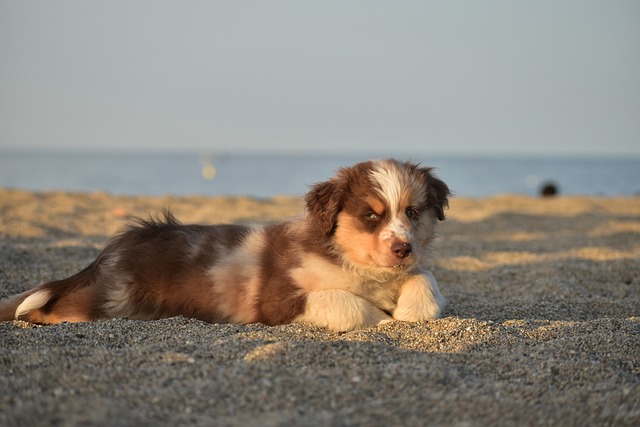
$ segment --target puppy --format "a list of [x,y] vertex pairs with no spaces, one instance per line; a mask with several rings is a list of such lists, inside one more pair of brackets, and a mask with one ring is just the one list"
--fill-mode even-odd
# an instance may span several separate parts
[[216,323],[263,323],[271,325],[305,322],[334,331],[349,331],[394,320],[413,322],[436,318],[440,315],[444,301],[434,277],[426,268],[438,221],[444,220],[450,192],[446,184],[434,176],[430,168],[389,159],[363,162],[338,171],[335,177],[312,186],[306,196],[306,210],[303,216],[263,227],[236,225],[182,225],[167,211],[161,219],[139,220],[111,239],[92,264],[69,278],[49,282],[0,304],[0,321],[17,319],[35,323],[83,322],[116,317],[149,320],[182,315]]

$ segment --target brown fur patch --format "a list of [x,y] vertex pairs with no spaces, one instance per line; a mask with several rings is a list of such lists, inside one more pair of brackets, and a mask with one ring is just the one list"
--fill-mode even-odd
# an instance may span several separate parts
[[423,182],[427,189],[428,198],[427,199],[428,207],[434,210],[436,215],[436,218],[441,221],[445,220],[445,215],[444,211],[449,205],[448,199],[452,194],[446,183],[438,178],[433,173],[433,168],[419,168],[417,171],[421,176]]
[[289,323],[304,311],[306,303],[306,297],[295,284],[289,273],[290,269],[294,268],[300,264],[299,254],[300,248],[286,224],[278,224],[265,229],[266,238],[268,242],[262,255],[261,266],[261,286],[258,298],[258,321],[271,325]]
[[365,198],[364,202],[369,205],[372,211],[379,216],[383,216],[387,208],[382,201],[381,201],[377,198],[370,196],[369,196]]
[[217,309],[218,304],[213,290],[214,284],[209,275],[209,269],[223,258],[227,252],[239,246],[249,232],[247,227],[227,225],[217,226],[182,225],[172,220],[166,223],[144,223],[142,227],[129,229],[117,242],[117,262],[113,273],[119,277],[127,277],[130,304],[128,316],[138,318],[156,318],[180,315],[197,318],[208,321],[228,321]]

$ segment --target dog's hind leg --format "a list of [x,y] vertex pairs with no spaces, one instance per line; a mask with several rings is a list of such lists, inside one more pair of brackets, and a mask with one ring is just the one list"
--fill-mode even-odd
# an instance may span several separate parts
[[16,296],[0,303],[0,320],[22,320],[34,323],[47,324],[66,322],[83,322],[105,317],[104,311],[99,307],[102,299],[102,289],[96,280],[95,269],[91,266],[68,278],[43,284],[34,289]]
[[96,316],[96,288],[93,286],[86,286],[66,293],[54,299],[54,295],[51,291],[45,290],[39,290],[29,296],[16,308],[15,318],[33,323],[46,324],[52,324],[66,322],[88,322],[102,316]]
[[10,321],[16,319],[16,312],[18,307],[23,304],[26,299],[34,293],[34,290],[31,290],[0,301],[0,321]]

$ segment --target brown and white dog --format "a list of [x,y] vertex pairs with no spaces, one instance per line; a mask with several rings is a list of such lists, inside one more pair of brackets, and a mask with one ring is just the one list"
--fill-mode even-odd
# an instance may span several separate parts
[[0,320],[18,319],[36,323],[80,322],[119,317],[148,320],[182,315],[212,322],[254,323],[261,322],[270,325],[305,322],[335,331],[348,331],[393,320],[416,321],[438,318],[445,303],[435,279],[426,268],[438,221],[443,219],[450,192],[446,184],[434,176],[430,168],[390,159],[364,162],[340,170],[333,179],[313,185],[307,194],[305,215],[278,224],[259,227],[236,225],[182,225],[167,211],[161,220],[139,220],[114,237],[91,265],[69,278],[50,282],[5,301],[0,307]]

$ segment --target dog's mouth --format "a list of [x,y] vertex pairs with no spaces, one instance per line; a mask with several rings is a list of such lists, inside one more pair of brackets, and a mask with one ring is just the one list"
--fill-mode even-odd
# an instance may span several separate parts
[[414,267],[414,263],[412,262],[407,262],[405,263],[401,263],[395,264],[389,267],[390,268],[395,271],[401,272],[410,269]]
[[398,270],[398,271],[410,269],[416,266],[417,259],[415,256],[411,255],[403,259],[398,259],[394,260],[395,262],[392,261],[391,266],[392,270]]
[[415,268],[417,259],[412,256],[407,257],[403,259],[389,259],[389,256],[385,259],[376,259],[372,256],[370,256],[370,266],[383,269],[394,272],[404,272],[411,269]]

